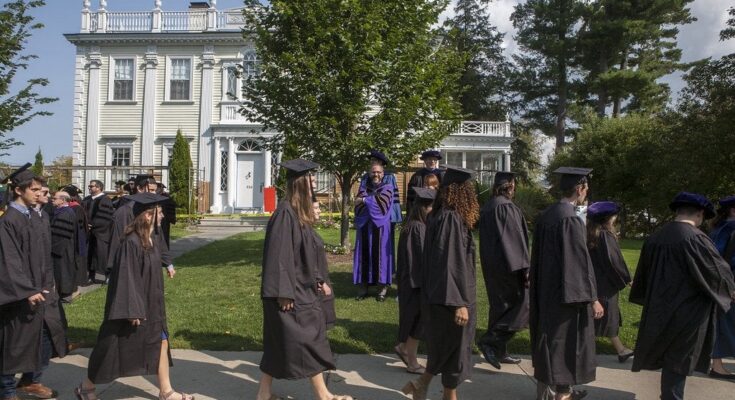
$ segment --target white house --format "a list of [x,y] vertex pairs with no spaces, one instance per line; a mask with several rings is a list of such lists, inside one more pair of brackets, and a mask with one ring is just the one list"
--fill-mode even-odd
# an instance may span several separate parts
[[[109,188],[113,181],[126,180],[130,171],[110,168],[117,166],[139,166],[141,170],[156,170],[168,164],[176,132],[180,129],[190,142],[195,180],[206,200],[203,208],[211,213],[238,212],[261,209],[263,205],[263,189],[271,186],[277,157],[259,144],[258,138],[275,134],[262,131],[262,126],[248,120],[238,113],[239,105],[227,93],[239,93],[242,78],[234,72],[241,65],[245,75],[258,74],[258,56],[251,41],[244,38],[241,31],[244,21],[241,9],[217,10],[215,1],[191,3],[188,11],[162,11],[162,0],[153,0],[153,9],[148,11],[107,12],[107,0],[100,0],[96,11],[90,9],[90,0],[83,0],[80,32],[64,35],[76,48],[73,141],[73,164],[82,168],[73,175],[78,185],[90,179],[102,179]],[[446,163],[484,171],[506,170],[510,167],[510,122],[466,122],[441,144]],[[493,174],[483,171],[483,180],[488,181]],[[167,173],[162,171],[162,180],[167,183]]]

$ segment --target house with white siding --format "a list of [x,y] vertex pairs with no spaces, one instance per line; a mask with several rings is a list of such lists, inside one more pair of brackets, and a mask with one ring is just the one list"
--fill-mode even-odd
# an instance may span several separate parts
[[[89,0],[82,1],[80,32],[64,35],[75,47],[73,148],[74,180],[81,187],[89,179],[102,179],[109,189],[116,180],[127,180],[133,166],[140,171],[160,171],[161,179],[167,184],[166,167],[169,162],[176,133],[179,129],[190,143],[194,180],[199,191],[199,211],[215,213],[236,213],[263,209],[263,189],[272,186],[279,156],[260,145],[259,139],[276,133],[262,131],[261,125],[247,119],[238,112],[239,102],[228,94],[239,93],[243,78],[258,75],[258,58],[252,41],[243,37],[241,29],[245,22],[241,9],[217,9],[216,0],[191,3],[188,11],[163,11],[161,0],[154,0],[150,11],[107,12],[107,0],[99,0],[99,7],[93,11]],[[440,146],[446,163],[482,171],[481,179],[486,182],[492,180],[492,171],[510,169],[510,122],[482,122],[464,121]],[[321,189],[330,188],[331,176],[320,176]],[[241,67],[242,74],[235,73]]]

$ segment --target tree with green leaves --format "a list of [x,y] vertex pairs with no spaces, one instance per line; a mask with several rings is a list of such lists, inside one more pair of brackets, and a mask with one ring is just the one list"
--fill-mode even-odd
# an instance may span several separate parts
[[[46,86],[49,82],[41,77],[28,80],[24,85],[13,81],[17,74],[22,70],[27,69],[29,62],[37,57],[33,55],[24,54],[23,50],[32,31],[41,28],[43,24],[35,23],[33,17],[28,13],[33,9],[45,5],[44,1],[38,0],[32,1],[15,0],[5,2],[0,11],[0,156],[8,155],[7,150],[22,143],[6,136],[14,129],[24,124],[37,116],[50,115],[50,112],[37,109],[38,106],[54,102],[55,98],[44,97],[36,92],[39,86]],[[14,87],[20,87],[16,92],[10,92]]]
[[40,147],[35,155],[35,159],[34,163],[31,168],[30,168],[33,173],[38,176],[43,176],[44,174],[44,166],[43,157]]
[[367,165],[366,155],[371,148],[381,148],[396,166],[406,166],[422,150],[436,146],[451,132],[462,116],[457,97],[461,57],[443,43],[435,26],[439,15],[447,4],[446,0],[369,1],[317,0],[292,1],[275,0],[264,6],[253,0],[249,4],[247,39],[253,39],[261,61],[259,78],[245,83],[243,111],[250,120],[262,123],[265,128],[279,132],[266,145],[277,151],[285,147],[320,164],[323,170],[335,174],[341,189],[341,244],[347,245],[351,188]]
[[670,90],[666,83],[658,82],[659,78],[678,70],[686,69],[686,65],[680,63],[681,53],[676,41],[679,25],[690,23],[694,20],[687,6],[692,0],[621,1],[617,0],[595,0],[584,5],[581,27],[578,36],[578,61],[586,74],[580,89],[580,97],[595,107],[598,115],[606,115],[608,107],[612,104],[612,117],[618,117],[622,111],[657,112],[662,110],[669,98]]
[[579,66],[577,60],[577,35],[585,4],[580,0],[529,0],[516,6],[511,18],[517,31],[516,38],[520,52],[514,56],[518,71],[513,83],[522,104],[522,115],[530,129],[537,129],[546,134],[555,138],[557,150],[562,148],[568,135],[569,113],[570,105],[576,100],[574,87],[580,77]]
[[455,15],[444,22],[446,33],[445,39],[459,54],[463,54],[464,63],[460,80],[462,91],[460,98],[463,113],[466,119],[504,121],[508,112],[509,90],[507,83],[512,66],[508,59],[504,56],[502,46],[504,34],[499,32],[496,27],[490,24],[489,6],[493,0],[458,0],[454,8]]
[[177,132],[172,151],[172,155],[169,170],[169,192],[177,207],[183,213],[190,213],[192,204],[193,197],[191,190],[193,189],[191,171],[192,165],[189,142],[184,138],[180,128]]

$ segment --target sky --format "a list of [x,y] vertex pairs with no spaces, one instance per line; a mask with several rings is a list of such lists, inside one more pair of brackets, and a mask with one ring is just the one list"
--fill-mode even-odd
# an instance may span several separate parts
[[[14,82],[21,82],[33,78],[43,77],[50,81],[49,86],[37,89],[41,95],[60,99],[42,109],[53,112],[53,116],[38,117],[14,131],[9,135],[25,144],[9,150],[10,155],[1,157],[0,161],[15,165],[32,162],[37,151],[41,149],[46,164],[58,157],[71,154],[73,107],[74,47],[62,35],[66,33],[78,33],[80,28],[82,0],[46,0],[46,5],[32,13],[37,22],[44,23],[44,28],[35,31],[27,44],[25,54],[36,54],[38,59],[31,61],[28,69],[18,74]],[[718,33],[725,25],[727,8],[733,4],[733,0],[695,0],[690,7],[697,21],[681,28],[678,40],[683,52],[683,61],[693,61],[708,57],[716,58],[735,51],[735,40],[719,42]],[[509,18],[519,0],[494,0],[490,5],[490,22],[505,34],[504,46],[507,54],[511,54],[517,49],[513,40],[514,31]],[[112,11],[141,11],[154,9],[154,0],[108,0],[107,10]],[[189,0],[162,0],[162,9],[166,11],[186,10]],[[681,75],[677,74],[662,79],[676,91],[683,87]],[[217,9],[240,7],[242,0],[217,0]],[[99,0],[91,0],[91,10],[99,8]],[[443,14],[444,18],[452,14],[451,7]]]

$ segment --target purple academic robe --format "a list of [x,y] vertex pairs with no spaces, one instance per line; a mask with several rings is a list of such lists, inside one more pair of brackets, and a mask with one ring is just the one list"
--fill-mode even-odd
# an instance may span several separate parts
[[368,188],[366,197],[355,209],[356,244],[355,245],[353,269],[353,280],[354,284],[387,285],[392,283],[393,261],[393,244],[391,240],[391,207],[393,199],[393,187],[389,184],[382,184],[374,188]]

